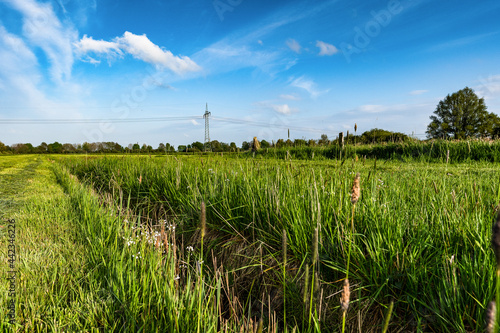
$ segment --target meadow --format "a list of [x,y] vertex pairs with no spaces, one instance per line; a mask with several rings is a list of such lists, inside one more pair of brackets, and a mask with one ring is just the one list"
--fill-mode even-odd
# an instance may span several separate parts
[[[342,330],[343,316],[340,300],[346,273],[350,282],[350,303],[345,315],[345,332],[382,332],[387,318],[389,332],[479,332],[484,330],[486,307],[495,294],[495,259],[491,246],[491,227],[500,197],[500,174],[495,163],[470,159],[414,158],[366,159],[351,151],[340,160],[304,154],[300,159],[288,152],[283,157],[264,153],[233,155],[87,156],[13,156],[0,158],[1,173],[29,174],[6,179],[3,188],[18,188],[9,204],[2,203],[4,218],[16,216],[19,224],[19,275],[17,317],[19,331],[46,330],[56,331],[235,332],[338,332]],[[360,174],[361,197],[355,206],[351,201],[351,189],[356,172]],[[5,285],[0,301],[5,302]]]

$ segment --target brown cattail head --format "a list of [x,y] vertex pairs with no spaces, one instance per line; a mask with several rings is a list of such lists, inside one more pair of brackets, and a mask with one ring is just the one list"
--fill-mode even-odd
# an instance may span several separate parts
[[358,201],[360,197],[360,191],[361,193],[360,184],[360,173],[357,173],[354,179],[353,185],[352,187],[351,200],[352,204],[356,204]]
[[350,287],[349,280],[345,278],[344,282],[342,294],[340,301],[342,310],[344,312],[346,312],[348,309],[350,301]]
[[357,131],[357,124],[355,122],[354,128],[356,134]]
[[492,230],[492,241],[491,239],[493,249],[496,257],[497,265],[497,269],[500,268],[500,212],[498,213],[497,214],[496,219],[493,225]]
[[495,301],[491,301],[488,306],[486,313],[486,319],[485,317],[486,323],[486,332],[490,333],[494,333],[496,317],[496,305]]
[[200,227],[201,229],[201,235],[202,239],[203,239],[205,235],[206,223],[206,211],[205,204],[203,201],[201,204]]

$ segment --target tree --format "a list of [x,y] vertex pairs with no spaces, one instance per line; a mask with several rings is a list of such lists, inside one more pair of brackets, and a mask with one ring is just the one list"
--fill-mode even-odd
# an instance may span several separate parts
[[444,100],[440,101],[434,113],[430,118],[431,122],[428,126],[426,132],[429,138],[447,138],[462,139],[472,137],[491,136],[493,128],[489,123],[492,117],[488,112],[483,98],[479,98],[471,88],[465,87],[465,88],[447,96]]
[[270,143],[265,140],[263,140],[260,142],[261,148],[268,148],[270,147]]
[[204,144],[198,141],[191,143],[191,148],[195,148],[195,151],[203,151],[204,149]]
[[0,152],[4,152],[8,150],[6,145],[2,142],[0,142]]
[[327,134],[323,134],[322,133],[321,138],[318,142],[318,144],[323,145],[327,145],[329,144],[329,140]]

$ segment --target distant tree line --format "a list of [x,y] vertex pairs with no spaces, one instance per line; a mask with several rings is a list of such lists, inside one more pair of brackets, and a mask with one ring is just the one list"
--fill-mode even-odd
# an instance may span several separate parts
[[[17,143],[10,146],[0,142],[0,153],[21,154],[70,154],[93,153],[141,153],[150,154],[182,152],[201,152],[205,151],[203,143],[198,141],[185,145],[179,145],[176,150],[173,145],[166,143],[160,143],[156,149],[149,145],[136,143],[123,146],[115,142],[100,142],[76,144],[54,142],[49,144],[42,142],[39,146],[34,146],[30,143]],[[344,135],[344,144],[365,144],[391,142],[402,142],[411,140],[411,138],[402,133],[388,131],[380,129],[373,129],[360,135]],[[327,146],[334,144],[339,144],[338,138],[330,140],[326,134],[322,134],[319,140],[301,138],[300,139],[288,140],[281,139],[270,142],[264,140],[258,141],[259,145],[261,149],[272,148],[295,147],[308,146],[306,147]],[[231,152],[246,151],[252,149],[253,141],[243,141],[239,148],[235,142],[227,143],[212,140],[210,143],[211,152]]]

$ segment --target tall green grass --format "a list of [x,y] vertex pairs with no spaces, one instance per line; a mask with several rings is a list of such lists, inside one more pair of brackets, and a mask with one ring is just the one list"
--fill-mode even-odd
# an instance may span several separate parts
[[479,140],[459,141],[439,140],[424,141],[412,141],[397,143],[376,144],[362,145],[347,145],[343,148],[337,145],[332,145],[324,147],[293,147],[261,149],[255,154],[262,157],[286,159],[289,158],[307,160],[341,159],[359,157],[365,156],[369,158],[405,160],[403,161],[440,162],[445,162],[448,150],[451,163],[474,161],[500,162],[500,141],[485,141]]
[[[360,160],[309,162],[249,159],[226,159],[217,157],[162,158],[132,157],[91,159],[65,158],[60,161],[84,183],[91,185],[100,193],[109,193],[117,200],[130,198],[130,209],[143,216],[143,222],[165,216],[178,220],[178,236],[190,241],[196,240],[201,202],[205,202],[207,209],[207,234],[203,261],[223,263],[233,277],[229,280],[242,303],[246,304],[249,318],[274,311],[283,319],[285,303],[288,328],[340,330],[342,319],[339,297],[345,275],[349,243],[351,209],[350,188],[354,174],[360,171],[362,192],[353,221],[355,235],[350,257],[349,278],[351,286],[351,300],[345,331],[352,331],[360,325],[366,331],[382,331],[387,304],[394,300],[391,323],[395,328],[419,331],[467,332],[482,330],[485,309],[494,292],[494,259],[489,244],[491,211],[500,199],[499,174],[494,165],[486,163],[446,164],[379,162],[377,168],[371,160],[364,165]],[[312,255],[312,240],[316,227],[319,233],[318,278],[314,281]],[[322,291],[312,298],[313,304],[305,304],[302,295],[307,281],[314,283],[313,290]],[[283,229],[286,233],[288,253],[286,276],[280,264]],[[313,323],[305,312],[316,308]],[[271,321],[272,315],[265,315],[266,323]]]

